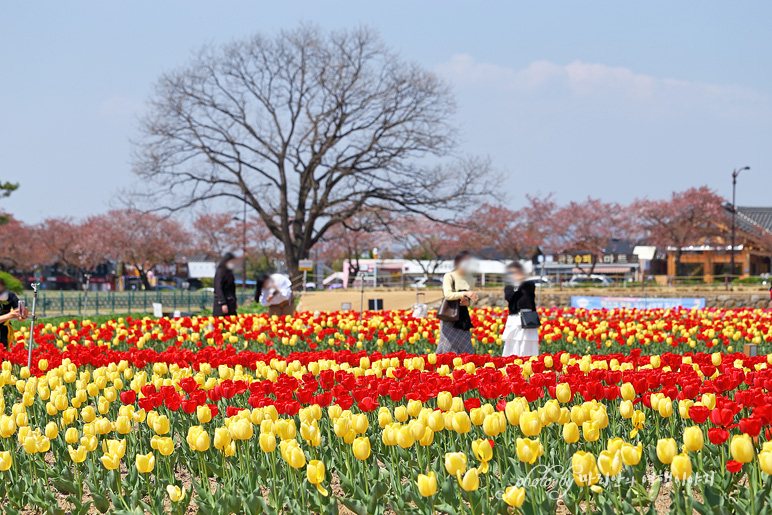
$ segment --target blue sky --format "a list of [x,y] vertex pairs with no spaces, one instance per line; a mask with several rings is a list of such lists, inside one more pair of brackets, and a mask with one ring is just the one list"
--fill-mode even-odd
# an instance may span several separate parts
[[273,32],[306,20],[330,29],[365,24],[379,30],[384,40],[402,55],[436,71],[455,86],[464,151],[490,156],[503,181],[499,194],[512,208],[520,205],[525,192],[555,192],[558,201],[579,200],[589,195],[626,203],[637,196],[664,197],[672,190],[705,183],[730,197],[732,167],[751,166],[740,178],[738,204],[772,206],[772,34],[769,30],[772,2],[599,2],[389,2],[198,2],[4,2],[0,13],[0,180],[19,181],[22,187],[11,198],[0,201],[0,207],[31,223],[56,215],[85,216],[117,205],[119,191],[135,181],[130,169],[130,138],[136,137],[136,121],[158,75],[185,63],[192,51],[209,42],[226,42],[258,31]]

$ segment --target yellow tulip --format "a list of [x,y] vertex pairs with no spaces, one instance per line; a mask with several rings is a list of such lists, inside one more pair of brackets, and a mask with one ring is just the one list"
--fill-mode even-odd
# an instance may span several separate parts
[[529,437],[538,435],[541,431],[542,425],[538,412],[534,412],[526,411],[521,414],[520,419],[520,426],[521,430],[525,436]]
[[671,399],[667,397],[660,399],[660,400],[657,406],[657,409],[660,415],[664,418],[670,417],[673,413],[673,404]]
[[670,438],[668,439],[661,439],[657,442],[656,451],[657,456],[661,463],[666,464],[671,464],[673,459],[678,454],[676,439]]
[[276,445],[276,440],[275,436],[271,433],[267,434],[263,433],[259,437],[259,443],[260,447],[263,452],[270,453],[274,452]]
[[489,467],[488,463],[493,457],[493,448],[488,440],[476,440],[472,442],[472,451],[475,456],[481,463],[479,469],[479,473],[487,473]]
[[643,429],[645,425],[645,413],[639,410],[636,410],[631,418],[631,421],[634,429],[630,432],[630,438],[634,438],[637,434],[639,430]]
[[599,424],[595,421],[585,421],[582,425],[582,434],[585,441],[589,442],[593,442],[598,440],[600,436],[600,431]]
[[451,475],[455,476],[460,473],[464,473],[466,471],[467,463],[467,459],[465,454],[458,452],[448,453],[445,456],[445,467],[447,472]]
[[164,456],[168,456],[172,454],[174,450],[174,442],[172,438],[168,437],[158,437],[157,442],[157,448],[160,453]]
[[697,426],[692,426],[685,429],[683,435],[683,447],[690,452],[700,451],[704,445],[704,437],[702,429]]
[[321,485],[325,478],[325,467],[322,461],[316,460],[311,460],[307,466],[307,478],[310,483],[316,486],[319,493],[326,497],[328,495],[328,491]]
[[117,469],[120,465],[120,457],[116,454],[109,453],[111,454],[106,454],[99,458],[105,468],[108,470],[113,470]]
[[196,411],[198,420],[200,424],[204,424],[210,422],[212,417],[211,409],[206,404],[198,406]]
[[457,412],[453,417],[453,430],[460,434],[466,434],[471,430],[472,424],[471,420],[469,416],[466,412]]
[[87,451],[85,447],[81,445],[76,450],[72,446],[68,446],[68,451],[72,461],[75,463],[81,463],[86,460],[87,455]]
[[620,473],[623,465],[621,453],[617,451],[604,450],[599,455],[597,461],[597,467],[602,475],[612,477]]
[[569,384],[565,383],[557,384],[556,391],[556,396],[557,400],[561,403],[566,403],[570,402],[572,398],[572,394],[571,389]]
[[152,472],[154,468],[155,462],[155,455],[151,452],[147,454],[137,454],[135,459],[136,465],[138,472],[144,474],[148,474]]
[[752,441],[748,434],[741,435],[734,435],[730,444],[730,451],[733,459],[741,463],[749,463],[752,461],[754,454],[754,449]]
[[232,423],[229,428],[231,436],[234,440],[247,440],[253,437],[254,429],[252,423],[248,420],[242,418]]
[[[223,450],[230,444],[232,439],[230,433],[228,429],[224,427],[220,427],[215,429],[214,438],[214,445],[215,449],[219,450]],[[274,440],[274,448],[275,446],[275,438]]]
[[762,470],[768,475],[772,475],[772,450],[764,449],[758,455],[759,462]]
[[160,415],[154,419],[152,425],[153,429],[157,435],[164,435],[168,433],[170,429],[170,423],[166,415]]
[[681,453],[674,457],[671,464],[671,474],[675,479],[683,481],[689,478],[692,474],[692,465],[690,459],[686,453]]
[[57,437],[59,432],[58,430],[58,426],[54,422],[50,422],[46,425],[45,430],[45,434],[47,438],[52,439],[56,438]]
[[22,446],[25,452],[29,454],[34,454],[39,452],[38,447],[38,439],[34,436],[27,436],[23,441]]
[[127,434],[131,432],[132,428],[131,423],[131,419],[124,415],[122,415],[117,417],[114,424],[115,430],[122,434]]
[[563,427],[562,433],[564,441],[567,443],[576,443],[579,439],[580,436],[578,426],[573,422],[567,422]]
[[306,459],[304,454],[301,449],[297,447],[292,447],[288,452],[288,457],[287,461],[292,468],[297,469],[303,468],[306,464]]
[[477,469],[471,467],[462,477],[460,472],[457,476],[460,485],[463,490],[469,492],[476,491],[479,486],[479,477]]
[[635,410],[631,400],[625,400],[621,402],[619,409],[620,413],[623,419],[631,419]]
[[356,459],[361,460],[366,460],[370,456],[371,450],[370,440],[366,437],[360,437],[355,439],[352,445],[352,450],[354,455]]
[[526,493],[524,487],[519,487],[511,486],[506,488],[502,496],[502,498],[507,505],[514,507],[518,507],[522,506],[525,500]]
[[182,501],[185,497],[186,492],[184,487],[181,488],[175,485],[168,485],[166,489],[168,495],[171,501],[176,503],[177,502]]
[[624,401],[631,401],[635,398],[636,394],[634,387],[631,383],[624,383],[620,389],[621,396]]
[[9,451],[0,452],[0,472],[9,470],[13,462],[11,454]]
[[543,447],[538,439],[517,438],[516,443],[516,453],[519,460],[526,463],[533,464],[543,453]]
[[432,496],[436,493],[437,489],[437,479],[436,474],[432,471],[427,475],[419,474],[417,478],[417,484],[419,492],[423,497],[428,497]]
[[642,444],[640,443],[636,446],[627,443],[622,446],[620,451],[621,453],[623,463],[628,466],[634,466],[638,464],[642,456]]
[[596,484],[600,479],[600,475],[598,471],[596,461],[593,454],[583,451],[578,451],[572,456],[571,465],[572,473],[575,481],[578,486],[590,486]]

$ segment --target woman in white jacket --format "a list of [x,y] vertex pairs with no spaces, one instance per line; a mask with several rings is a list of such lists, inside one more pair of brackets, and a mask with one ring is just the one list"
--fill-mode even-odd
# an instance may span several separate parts
[[512,284],[505,286],[504,293],[508,304],[509,314],[502,338],[504,342],[503,356],[535,356],[539,354],[539,339],[538,328],[522,328],[520,313],[525,310],[536,311],[535,290],[535,283],[526,279],[525,267],[519,262],[512,262],[507,269]]

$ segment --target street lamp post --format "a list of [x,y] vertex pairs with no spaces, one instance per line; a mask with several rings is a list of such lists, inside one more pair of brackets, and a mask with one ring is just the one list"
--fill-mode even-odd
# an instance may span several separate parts
[[246,292],[247,256],[247,199],[244,197],[243,210],[243,214],[241,218],[234,216],[231,218],[236,221],[240,221],[242,224],[242,301]]
[[[733,170],[732,175],[732,186],[733,190],[732,195],[732,219],[731,238],[730,261],[730,275],[734,276],[735,264],[735,253],[736,219],[736,188],[737,178],[740,173],[745,170],[750,170],[750,166],[747,166],[742,168]],[[732,281],[735,279],[732,276]]]
[[246,295],[246,282],[247,260],[247,202],[245,197],[243,206],[242,235],[242,249],[243,253],[242,274],[242,295]]

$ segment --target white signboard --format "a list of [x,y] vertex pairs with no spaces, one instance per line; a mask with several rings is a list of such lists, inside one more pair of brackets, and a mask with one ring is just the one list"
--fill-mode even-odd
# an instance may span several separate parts
[[299,260],[299,270],[302,271],[313,271],[314,267],[314,263],[312,260],[306,259],[301,259],[303,260]]
[[216,269],[216,262],[188,262],[188,277],[192,279],[210,278],[214,278]]

